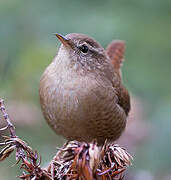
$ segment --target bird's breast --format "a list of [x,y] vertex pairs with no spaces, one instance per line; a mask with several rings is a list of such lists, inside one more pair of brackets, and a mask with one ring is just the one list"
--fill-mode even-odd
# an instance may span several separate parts
[[81,76],[74,72],[69,70],[62,71],[62,69],[58,72],[54,72],[48,68],[47,68],[42,77],[40,83],[40,90],[39,90],[41,105],[44,115],[49,124],[56,130],[54,131],[59,131],[59,134],[63,133],[72,127],[72,132],[73,129],[78,130],[78,127],[85,125],[89,116],[89,106],[93,106],[90,104],[94,104],[94,100],[95,96],[94,91],[97,87],[97,83],[86,76]]

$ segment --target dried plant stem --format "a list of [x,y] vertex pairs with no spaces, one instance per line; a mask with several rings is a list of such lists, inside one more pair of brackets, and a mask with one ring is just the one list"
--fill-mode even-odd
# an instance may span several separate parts
[[16,137],[15,127],[14,126],[11,122],[9,118],[9,116],[6,111],[4,103],[4,100],[2,99],[0,99],[0,111],[1,111],[4,118],[7,123],[7,126],[4,128],[0,129],[1,130],[3,130],[8,129],[10,133],[10,137],[12,138]]

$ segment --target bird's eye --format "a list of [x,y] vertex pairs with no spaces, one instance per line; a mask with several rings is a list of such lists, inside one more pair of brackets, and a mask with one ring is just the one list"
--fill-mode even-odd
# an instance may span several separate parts
[[78,48],[84,53],[87,53],[89,49],[88,48],[86,45],[83,45]]

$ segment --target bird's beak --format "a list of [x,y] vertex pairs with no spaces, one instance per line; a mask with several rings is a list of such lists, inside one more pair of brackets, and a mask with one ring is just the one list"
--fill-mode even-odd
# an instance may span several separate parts
[[55,34],[56,36],[61,42],[65,47],[73,48],[73,44],[74,45],[72,41],[69,39],[60,34],[57,33]]

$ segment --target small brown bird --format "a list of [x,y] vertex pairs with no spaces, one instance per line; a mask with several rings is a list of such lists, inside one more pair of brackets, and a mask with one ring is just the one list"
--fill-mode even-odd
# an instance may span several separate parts
[[53,130],[58,134],[63,136],[69,140],[75,140],[89,142],[96,139],[100,145],[106,140],[111,141],[118,139],[125,128],[128,114],[130,110],[130,98],[128,92],[121,82],[121,76],[120,67],[123,60],[123,56],[125,47],[123,41],[114,41],[108,46],[106,50],[97,42],[94,39],[82,34],[73,33],[65,36],[65,37],[59,34],[56,34],[57,38],[62,42],[57,54],[50,65],[46,69],[41,78],[39,91],[41,107],[45,118]]

